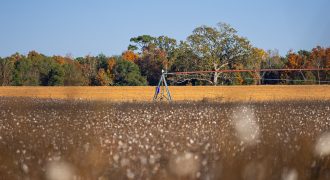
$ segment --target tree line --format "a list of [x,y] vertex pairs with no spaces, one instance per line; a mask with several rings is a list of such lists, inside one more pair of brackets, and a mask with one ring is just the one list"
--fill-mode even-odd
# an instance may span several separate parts
[[[35,86],[39,85],[48,86],[129,86],[157,85],[162,69],[171,72],[210,70],[263,69],[283,69],[330,68],[330,49],[318,46],[309,51],[301,50],[297,52],[289,51],[285,57],[280,56],[277,50],[264,50],[253,46],[247,38],[238,35],[236,30],[227,23],[219,23],[215,27],[203,26],[195,28],[185,41],[178,41],[172,38],[165,36],[153,37],[149,35],[143,35],[131,38],[127,50],[120,55],[108,57],[104,54],[74,58],[69,56],[47,56],[32,50],[26,55],[16,53],[8,57],[0,58],[0,85],[5,86]],[[308,71],[256,72],[252,71],[237,73],[221,73],[203,74],[191,76],[168,76],[169,84],[176,85],[237,85],[260,84],[324,84],[330,81],[330,71]]]

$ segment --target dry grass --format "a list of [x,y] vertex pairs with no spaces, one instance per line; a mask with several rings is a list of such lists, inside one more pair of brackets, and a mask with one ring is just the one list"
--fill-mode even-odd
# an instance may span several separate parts
[[[310,99],[319,100],[330,99],[330,86],[326,85],[282,86],[277,85],[275,86],[220,86],[216,87],[212,86],[184,86],[169,87],[174,100],[180,101],[183,100],[201,100],[210,99],[222,101],[248,101],[253,100],[253,101],[286,100],[299,100]],[[62,99],[79,99],[100,100],[123,101],[149,101],[153,98],[155,87],[0,87],[0,96],[27,97],[32,97]]]

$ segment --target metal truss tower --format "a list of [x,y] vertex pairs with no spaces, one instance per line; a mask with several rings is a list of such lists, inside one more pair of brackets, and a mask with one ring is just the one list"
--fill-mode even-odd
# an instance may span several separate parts
[[170,93],[166,80],[167,74],[168,73],[163,70],[162,69],[162,74],[157,87],[156,86],[155,93],[153,99],[155,101],[161,101],[166,100],[170,102],[171,101],[172,101],[171,93]]

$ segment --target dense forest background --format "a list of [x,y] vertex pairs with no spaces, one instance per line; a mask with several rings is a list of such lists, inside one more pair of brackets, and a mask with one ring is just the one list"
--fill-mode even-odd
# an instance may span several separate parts
[[[203,26],[197,27],[186,40],[178,42],[174,39],[166,36],[153,37],[148,35],[143,35],[131,38],[127,50],[120,55],[108,57],[103,54],[96,56],[75,57],[67,56],[47,56],[32,50],[26,55],[16,53],[8,57],[0,57],[0,85],[5,86],[36,86],[40,85],[47,86],[123,86],[156,85],[160,77],[162,69],[172,72],[183,71],[215,70],[228,69],[272,69],[285,68],[294,69],[317,68],[330,68],[330,48],[321,47],[317,46],[311,50],[301,50],[297,52],[289,51],[285,57],[280,56],[277,50],[264,50],[253,46],[247,38],[239,36],[236,30],[226,23],[219,23],[216,27]],[[255,72],[251,71],[242,73],[218,73],[181,77],[169,77],[168,82],[173,85],[237,85],[260,84],[326,84],[330,79],[330,71],[311,71]]]

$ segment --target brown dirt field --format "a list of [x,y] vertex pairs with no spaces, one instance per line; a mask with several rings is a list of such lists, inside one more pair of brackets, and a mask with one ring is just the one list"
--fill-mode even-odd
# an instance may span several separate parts
[[[330,99],[330,85],[309,85],[297,86],[293,85],[287,86],[278,85],[272,86],[268,85],[266,86],[199,86],[172,86],[170,89],[173,99],[177,101],[188,100],[203,100],[232,101],[265,101],[272,100],[276,101],[281,100],[301,100],[305,99],[322,100]],[[99,100],[122,101],[151,101],[154,94],[155,87],[144,86],[142,87],[0,87],[0,96],[11,97],[36,97],[43,98],[66,99],[78,99]]]

